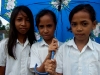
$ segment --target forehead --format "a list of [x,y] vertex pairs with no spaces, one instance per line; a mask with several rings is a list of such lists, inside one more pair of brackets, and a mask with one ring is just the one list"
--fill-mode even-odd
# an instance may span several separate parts
[[86,20],[91,20],[90,17],[89,13],[85,11],[80,11],[76,13],[73,15],[72,21],[76,21],[79,20],[77,21]]
[[26,13],[22,11],[19,11],[17,17],[28,17]]
[[45,15],[40,18],[40,22],[51,22],[49,21],[53,22],[52,16],[48,14]]
[[40,16],[40,20],[43,19],[49,19],[53,18],[52,15],[48,14],[43,15],[41,18]]

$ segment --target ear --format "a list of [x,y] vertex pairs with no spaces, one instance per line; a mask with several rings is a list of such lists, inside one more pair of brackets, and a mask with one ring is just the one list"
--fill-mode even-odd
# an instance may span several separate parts
[[96,27],[97,23],[96,19],[93,23],[93,31]]

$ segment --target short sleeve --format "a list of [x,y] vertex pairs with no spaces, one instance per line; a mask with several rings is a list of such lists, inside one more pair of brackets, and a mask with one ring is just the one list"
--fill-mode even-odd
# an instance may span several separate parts
[[55,57],[57,64],[56,72],[58,73],[62,73],[63,71],[63,52],[62,47],[61,45],[57,52]]
[[41,64],[41,63],[39,55],[37,46],[34,44],[33,44],[31,48],[30,63],[30,69],[34,72],[33,70],[36,64],[38,65],[38,68]]
[[7,58],[6,49],[6,40],[2,40],[0,43],[0,66],[5,66],[6,64],[6,56]]

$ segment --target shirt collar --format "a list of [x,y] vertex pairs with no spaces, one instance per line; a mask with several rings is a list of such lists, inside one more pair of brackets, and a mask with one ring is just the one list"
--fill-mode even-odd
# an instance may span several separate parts
[[91,39],[89,37],[89,40],[87,44],[88,47],[92,50],[94,50],[93,43]]
[[[39,42],[40,44],[40,46],[50,46],[43,40]],[[60,42],[58,40],[58,46],[60,46]]]
[[20,43],[21,42],[17,39],[16,43]]
[[[77,47],[74,41],[74,37],[72,40],[68,41],[67,45],[70,46],[72,46],[77,49]],[[94,50],[92,41],[89,37],[89,40],[87,44],[86,43],[87,47],[88,47],[92,50]]]
[[39,42],[40,44],[40,46],[48,46],[48,45],[43,39]]
[[[24,44],[23,43],[24,46],[29,45],[30,45],[28,38],[27,38]],[[19,40],[17,39],[16,43],[20,43],[21,44]]]

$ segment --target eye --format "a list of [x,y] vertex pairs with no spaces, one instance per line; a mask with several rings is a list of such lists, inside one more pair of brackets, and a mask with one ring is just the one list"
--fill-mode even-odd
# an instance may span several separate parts
[[17,21],[20,21],[18,22],[22,21],[22,18],[17,18]]
[[41,29],[45,27],[43,25],[39,25],[39,29],[40,27]]
[[77,26],[77,23],[71,23],[72,28],[73,27]]
[[53,26],[50,24],[47,25],[48,29],[49,28]]
[[88,24],[87,22],[83,22],[82,24],[85,28]]

